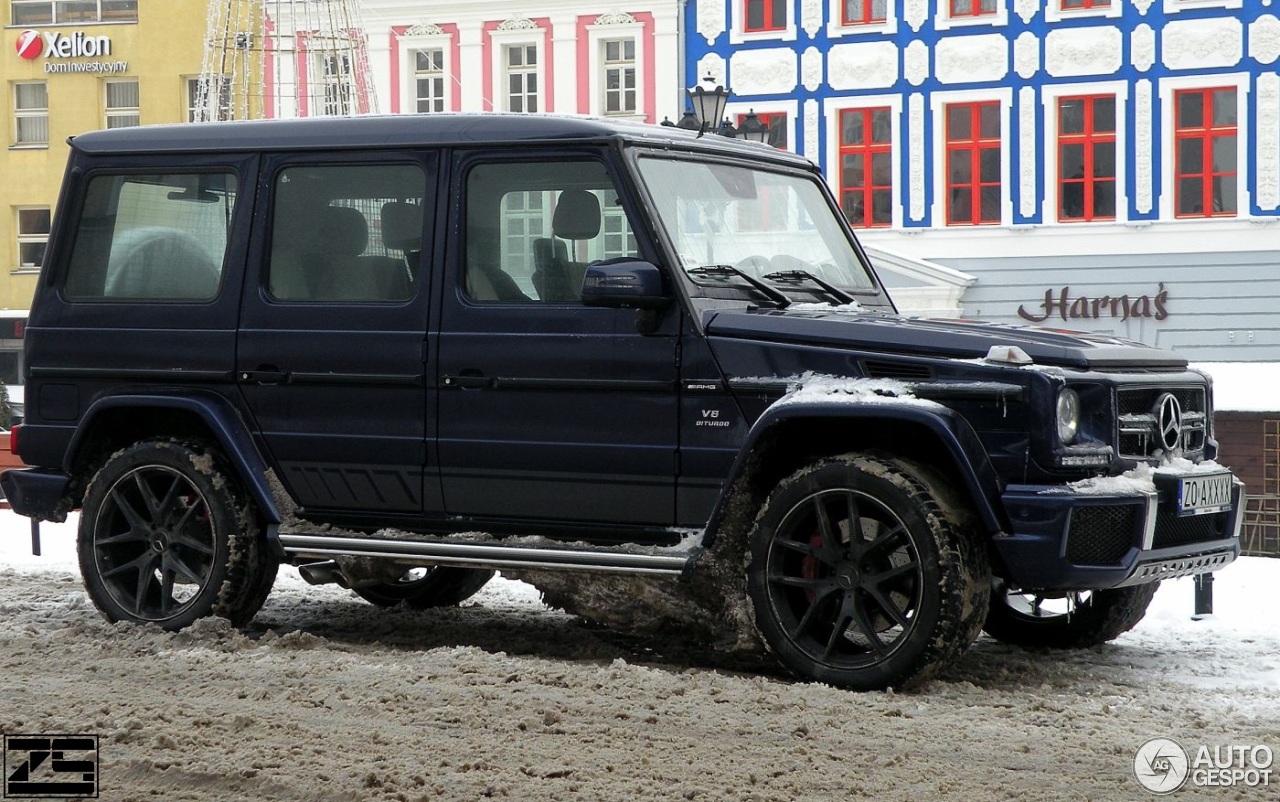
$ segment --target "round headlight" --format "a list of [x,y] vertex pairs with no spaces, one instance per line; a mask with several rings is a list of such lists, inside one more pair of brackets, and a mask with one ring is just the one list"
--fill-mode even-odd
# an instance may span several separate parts
[[1059,394],[1057,401],[1056,419],[1058,439],[1063,445],[1069,445],[1076,439],[1079,429],[1081,407],[1078,393],[1068,388],[1064,388]]

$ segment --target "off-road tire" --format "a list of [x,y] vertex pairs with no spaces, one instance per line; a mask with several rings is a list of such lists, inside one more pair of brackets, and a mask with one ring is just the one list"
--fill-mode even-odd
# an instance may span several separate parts
[[[789,669],[804,678],[859,690],[911,687],[924,681],[959,658],[979,634],[989,598],[990,570],[987,558],[971,527],[972,514],[930,469],[916,463],[884,455],[848,454],[818,461],[782,480],[768,497],[750,535],[747,586],[758,629],[774,655]],[[859,520],[857,540],[850,537],[850,519]]]
[[1155,583],[1116,589],[1066,594],[1073,609],[1058,611],[1041,610],[1040,614],[1036,614],[1035,594],[1021,594],[1008,592],[1003,581],[995,580],[992,586],[992,596],[984,629],[988,635],[1004,643],[1029,648],[1079,649],[1093,647],[1112,640],[1133,628],[1143,617],[1160,583]]
[[367,601],[381,607],[394,607],[402,602],[412,609],[424,609],[458,605],[482,589],[495,574],[494,570],[441,566],[430,567],[424,576],[411,578],[406,573],[406,579],[400,582],[358,586],[352,591]]
[[77,548],[87,594],[108,620],[155,624],[176,631],[206,616],[223,616],[239,627],[247,624],[262,605],[272,586],[278,561],[265,542],[264,529],[245,491],[216,448],[204,442],[154,439],[137,442],[112,454],[90,480],[83,502]]

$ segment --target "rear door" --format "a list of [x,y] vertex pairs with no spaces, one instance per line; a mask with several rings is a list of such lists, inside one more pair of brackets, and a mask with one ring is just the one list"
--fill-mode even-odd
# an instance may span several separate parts
[[468,517],[669,525],[674,522],[677,423],[676,358],[680,316],[675,306],[655,317],[631,309],[585,307],[579,298],[583,272],[591,261],[620,257],[656,259],[636,236],[625,194],[605,161],[592,154],[565,151],[506,161],[468,153],[455,160],[451,212],[456,218],[447,259],[436,367],[439,386],[438,451],[446,511]]
[[439,504],[437,480],[426,482],[424,348],[428,301],[427,274],[420,263],[426,221],[430,221],[438,169],[435,154],[384,153],[318,157],[314,154],[275,157],[265,163],[259,197],[267,199],[255,221],[259,247],[249,256],[257,271],[244,293],[237,356],[237,378],[246,403],[289,492],[307,510],[414,512]]

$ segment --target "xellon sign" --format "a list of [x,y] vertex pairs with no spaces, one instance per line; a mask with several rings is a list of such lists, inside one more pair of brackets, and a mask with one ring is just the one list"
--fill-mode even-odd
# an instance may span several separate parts
[[100,59],[112,55],[112,43],[109,36],[101,35],[91,35],[81,31],[68,33],[25,30],[19,36],[16,43],[17,53],[24,59],[33,60],[41,56],[56,61],[44,64],[47,73],[62,72],[104,72],[109,73],[122,72],[127,69],[127,61],[95,61],[76,64],[58,63],[57,60],[74,59]]

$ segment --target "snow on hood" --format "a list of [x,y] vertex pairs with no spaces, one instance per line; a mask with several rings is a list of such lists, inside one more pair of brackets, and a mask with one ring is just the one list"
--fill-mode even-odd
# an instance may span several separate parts
[[893,379],[850,378],[809,372],[788,378],[788,391],[774,406],[836,402],[854,404],[892,403],[896,404],[907,403],[942,410],[942,405],[932,401],[915,397],[909,384]]

